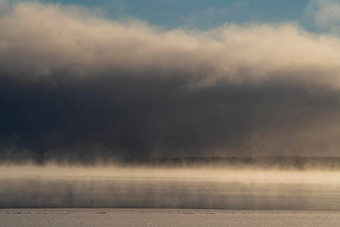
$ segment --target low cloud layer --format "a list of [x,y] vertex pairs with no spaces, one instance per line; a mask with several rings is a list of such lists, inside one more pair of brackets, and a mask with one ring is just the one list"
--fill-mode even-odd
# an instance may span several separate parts
[[94,15],[83,8],[25,2],[12,5],[1,3],[0,30],[0,154],[1,160],[18,160],[24,157],[40,160],[52,159],[86,161],[101,158],[143,159],[153,157],[196,156],[304,155],[339,156],[340,115],[340,39],[335,36],[308,33],[296,24],[269,24],[229,25],[206,31],[168,30],[136,21],[109,21]]

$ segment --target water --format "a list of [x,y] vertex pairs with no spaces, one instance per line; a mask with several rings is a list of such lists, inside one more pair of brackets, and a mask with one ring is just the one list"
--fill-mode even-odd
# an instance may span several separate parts
[[4,209],[0,210],[0,226],[33,226],[37,227],[42,226],[139,226],[215,226],[253,226],[258,227],[274,226],[279,227],[296,226],[335,227],[340,226],[340,213],[332,211],[261,211],[239,210],[200,210],[178,209]]

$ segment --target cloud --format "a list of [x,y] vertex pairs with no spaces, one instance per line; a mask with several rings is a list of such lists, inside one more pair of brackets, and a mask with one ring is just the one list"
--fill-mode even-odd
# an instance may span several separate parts
[[[11,16],[2,18],[1,23],[2,32],[1,39],[1,46],[5,64],[7,69],[18,70],[25,69],[40,74],[47,74],[52,71],[65,69],[92,73],[98,70],[109,70],[114,68],[146,70],[153,68],[166,71],[170,69],[183,70],[193,73],[205,69],[205,74],[209,76],[209,80],[218,76],[233,82],[249,80],[261,80],[270,79],[272,75],[287,71],[287,76],[302,71],[299,75],[300,79],[308,74],[308,79],[316,83],[326,83],[330,86],[339,87],[339,78],[337,74],[340,67],[337,52],[340,46],[339,40],[330,38],[326,36],[314,36],[291,24],[269,24],[251,25],[242,27],[234,25],[227,26],[206,32],[192,32],[183,30],[161,31],[137,21],[132,21],[123,23],[107,21],[103,19],[89,16],[82,11],[56,5],[44,5],[32,3],[22,3],[16,5]],[[23,67],[10,67],[15,62]],[[324,80],[318,76],[321,72],[325,76]],[[244,71],[253,71],[245,74]]]
[[119,21],[110,21],[92,14],[84,8],[26,2],[15,4],[0,17],[0,106],[0,141],[2,159],[11,159],[14,153],[25,154],[29,157],[44,159],[52,158],[89,161],[96,157],[115,157],[131,159],[140,159],[156,156],[249,155],[285,155],[289,154],[318,155],[321,147],[324,155],[337,155],[336,146],[338,148],[340,103],[339,99],[340,79],[340,40],[334,36],[310,34],[295,24],[271,24],[227,25],[207,31],[178,29],[168,30],[150,25],[137,20]]

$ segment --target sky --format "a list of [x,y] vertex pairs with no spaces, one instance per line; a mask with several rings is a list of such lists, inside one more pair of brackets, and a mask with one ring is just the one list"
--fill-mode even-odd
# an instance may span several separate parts
[[290,1],[175,1],[117,1],[14,1],[0,0],[0,159],[6,161],[35,160],[41,162],[47,160],[78,162],[90,162],[97,159],[142,160],[156,157],[271,156],[340,156],[340,57],[340,2],[332,0]]
[[273,22],[282,21],[302,20],[306,6],[308,5],[308,0],[304,0],[296,1],[292,0],[284,1],[258,0],[247,1],[243,0],[214,0],[210,1],[200,0],[150,0],[146,1],[132,0],[101,0],[97,1],[93,0],[67,0],[59,1],[53,0],[49,2],[65,4],[80,4],[86,6],[100,8],[105,14],[105,16],[114,18],[126,16],[131,16],[148,22],[149,23],[172,28],[182,26],[188,26],[196,28],[202,28],[206,29],[222,25],[225,23],[246,23],[250,21],[269,21]]

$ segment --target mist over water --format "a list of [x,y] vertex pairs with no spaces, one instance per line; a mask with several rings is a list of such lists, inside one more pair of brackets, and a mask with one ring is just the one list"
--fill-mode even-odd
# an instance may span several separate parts
[[62,166],[49,164],[44,166],[27,165],[23,166],[5,165],[0,166],[0,207],[5,208],[73,208],[77,207],[92,208],[176,208],[225,209],[273,209],[294,210],[298,209],[307,210],[340,210],[340,172],[314,169],[301,171],[292,169],[288,170],[274,169],[270,170],[256,169],[232,169],[224,167],[203,166],[199,167],[172,167],[124,166],[94,166],[90,167],[78,166]]
[[[60,207],[161,208],[285,209],[340,210],[340,57],[340,38],[334,34],[309,32],[295,23],[253,23],[238,25],[228,24],[208,30],[172,29],[160,28],[135,19],[123,21],[103,18],[79,6],[25,1],[0,1],[0,208]],[[227,165],[208,157],[226,157]],[[210,162],[202,165],[194,160],[207,157]],[[171,158],[176,161],[170,165],[164,165],[163,161]],[[271,160],[255,160],[254,157],[275,157]],[[180,163],[182,158],[189,158],[189,162]]]

